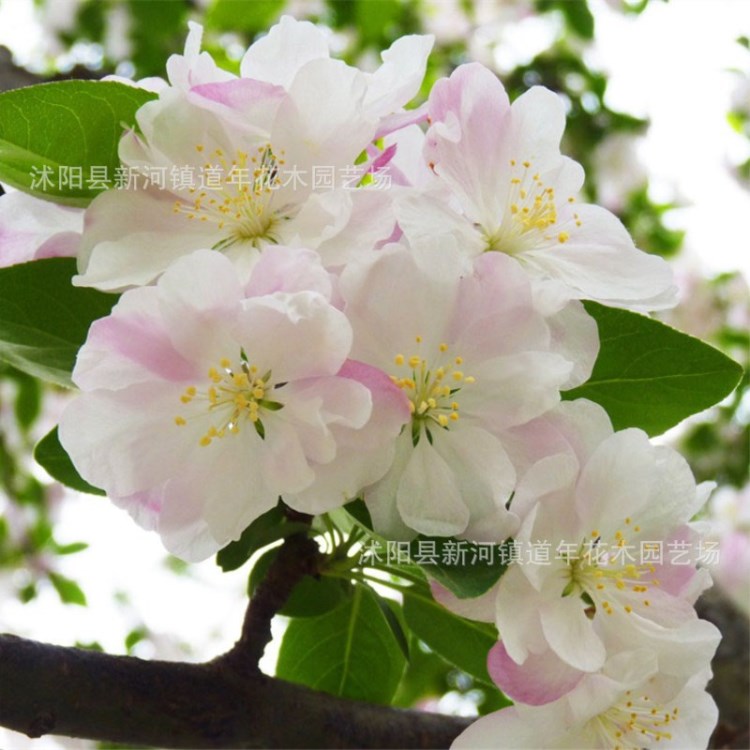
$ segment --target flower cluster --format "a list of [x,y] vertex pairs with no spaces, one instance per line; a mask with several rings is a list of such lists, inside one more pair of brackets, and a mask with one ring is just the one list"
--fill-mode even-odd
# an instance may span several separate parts
[[[480,64],[466,64],[435,84],[424,106],[404,109],[420,88],[432,40],[422,35],[402,38],[383,54],[381,67],[369,74],[331,58],[325,36],[314,25],[285,18],[246,52],[237,77],[219,68],[200,47],[201,28],[192,25],[184,54],[168,60],[168,79],[139,82],[159,95],[137,112],[137,125],[119,143],[122,166],[145,179],[101,192],[84,212],[53,207],[28,226],[5,223],[11,261],[75,253],[78,285],[123,293],[110,315],[93,323],[72,376],[81,393],[63,414],[58,435],[81,475],[162,538],[168,550],[188,560],[202,560],[239,537],[250,522],[282,500],[297,511],[319,515],[362,497],[378,534],[396,542],[421,534],[489,544],[549,545],[560,552],[544,566],[513,561],[494,588],[477,599],[459,599],[435,585],[436,598],[461,615],[496,622],[502,639],[490,654],[490,674],[516,705],[475,722],[456,742],[456,747],[705,747],[716,711],[704,689],[718,632],[696,616],[692,603],[709,581],[696,567],[626,557],[629,548],[698,540],[690,520],[706,500],[684,461],[668,448],[653,446],[641,430],[614,431],[604,410],[589,401],[561,402],[561,393],[587,381],[599,349],[597,327],[580,300],[646,311],[672,306],[675,290],[667,264],[638,250],[613,214],[579,200],[583,169],[560,153],[565,106],[553,92],[536,86],[511,104],[499,80]],[[353,178],[356,189],[289,178],[324,168]],[[154,174],[202,174],[203,183],[153,181]],[[385,169],[391,179],[387,190],[366,189]],[[21,214],[34,199],[13,194]]]

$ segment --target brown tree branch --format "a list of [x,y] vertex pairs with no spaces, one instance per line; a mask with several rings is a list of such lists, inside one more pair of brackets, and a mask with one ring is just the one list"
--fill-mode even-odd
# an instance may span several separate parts
[[153,661],[43,644],[7,635],[0,635],[0,724],[33,737],[51,734],[171,748],[446,748],[469,721],[463,719],[369,704],[335,697],[257,673],[239,673],[225,660],[199,665]]
[[[317,571],[317,563],[320,555],[317,543],[303,533],[296,533],[285,539],[264,578],[250,600],[243,623],[240,637],[232,650],[220,659],[232,662],[236,669],[258,670],[258,664],[266,646],[271,640],[271,622],[274,616],[282,607],[299,581],[306,575],[315,575]],[[310,524],[313,517],[296,513],[295,520]]]

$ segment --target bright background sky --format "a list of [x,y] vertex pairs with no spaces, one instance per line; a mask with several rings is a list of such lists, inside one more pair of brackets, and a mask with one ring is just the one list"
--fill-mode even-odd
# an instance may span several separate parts
[[[710,272],[741,268],[750,277],[750,246],[747,229],[750,218],[750,194],[738,185],[727,166],[746,157],[747,143],[731,130],[725,117],[739,80],[730,68],[748,69],[750,58],[734,41],[740,34],[750,35],[750,0],[674,0],[668,4],[653,0],[642,15],[629,17],[612,11],[603,0],[591,0],[597,19],[597,49],[591,61],[611,73],[608,104],[614,109],[650,117],[652,125],[640,153],[658,191],[670,199],[672,189],[686,207],[675,212],[671,223],[687,229],[685,258]],[[44,589],[34,606],[23,606],[4,593],[5,585],[0,577],[0,630],[67,645],[77,641],[98,641],[107,651],[122,652],[124,635],[143,621],[153,633],[164,633],[161,658],[185,658],[176,644],[189,644],[195,658],[212,657],[227,648],[238,632],[245,606],[244,592],[245,573],[221,574],[213,561],[190,567],[190,577],[178,577],[165,568],[163,549],[156,535],[144,532],[103,498],[73,495],[62,505],[57,536],[60,542],[89,541],[90,549],[61,561],[62,572],[81,583],[89,599],[89,607],[61,606],[55,592]],[[41,40],[30,20],[32,0],[0,0],[0,43],[14,48],[22,60],[29,60]],[[0,745],[10,750],[59,748],[56,740],[46,738],[30,743],[15,734],[12,740],[0,730]],[[137,654],[146,657],[153,655],[146,649]],[[114,592],[123,592],[119,600],[113,599]]]

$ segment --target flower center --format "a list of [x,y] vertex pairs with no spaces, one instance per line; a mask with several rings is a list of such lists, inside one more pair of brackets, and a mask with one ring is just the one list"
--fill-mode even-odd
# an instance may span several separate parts
[[[391,380],[406,393],[409,399],[412,418],[412,443],[417,446],[423,430],[432,444],[432,426],[448,430],[451,424],[457,422],[460,417],[460,409],[457,397],[464,385],[475,383],[475,377],[465,375],[460,368],[463,363],[462,356],[449,357],[447,344],[443,343],[439,345],[439,354],[432,365],[418,352],[408,357],[402,354],[395,355],[394,362],[400,373],[391,376]],[[422,336],[416,336],[415,341],[421,349]]]
[[631,691],[627,691],[620,700],[593,720],[600,735],[607,740],[601,745],[619,750],[636,750],[652,743],[671,739],[672,735],[667,729],[679,719],[679,707],[674,707],[671,711],[659,706],[655,706],[647,694],[636,695]]
[[[280,168],[286,162],[275,154],[270,144],[256,148],[254,155],[238,150],[234,159],[228,160],[222,149],[216,149],[211,156],[216,160],[204,163],[200,189],[192,186],[188,191],[191,198],[187,201],[178,200],[174,203],[173,212],[184,215],[188,220],[213,224],[224,236],[214,245],[214,249],[223,250],[237,243],[247,243],[257,248],[266,242],[277,243],[273,229],[284,217],[272,209],[273,194],[281,185]],[[195,147],[199,153],[203,153],[204,147],[200,144]]]
[[[571,238],[567,231],[555,232],[552,228],[558,221],[558,212],[554,188],[544,184],[538,172],[532,171],[532,163],[527,160],[520,162],[514,159],[510,161],[511,171],[510,187],[500,226],[493,233],[484,232],[486,251],[500,251],[512,254],[526,250],[537,245],[542,241],[556,241],[562,245]],[[581,222],[577,214],[573,214],[575,225],[581,227]],[[567,201],[572,204],[575,199],[571,196]]]
[[[573,550],[561,552],[568,565],[566,573],[567,582],[562,591],[562,597],[577,593],[609,615],[613,614],[613,602],[630,615],[634,606],[651,607],[647,594],[651,586],[660,586],[660,581],[654,577],[656,570],[654,563],[658,561],[659,549],[651,549],[648,542],[642,543],[637,557],[634,545],[628,544],[623,530],[617,530],[610,541],[602,540],[599,530],[595,530]],[[632,524],[632,519],[628,516],[624,521],[624,528],[631,528],[635,534],[640,532],[640,526]]]
[[242,358],[239,368],[234,369],[229,358],[222,358],[219,368],[211,367],[208,371],[209,386],[204,390],[200,390],[194,386],[189,386],[180,397],[181,403],[187,407],[195,402],[204,405],[200,410],[192,409],[192,413],[187,417],[179,415],[173,419],[177,426],[185,426],[189,419],[203,416],[206,411],[214,417],[214,421],[200,439],[199,444],[204,447],[210,445],[214,439],[222,438],[229,434],[239,434],[242,424],[250,422],[260,437],[265,438],[265,430],[261,417],[262,411],[279,411],[284,404],[268,398],[268,391],[273,388],[280,388],[283,384],[270,385],[271,371],[262,376],[258,376],[258,368]]

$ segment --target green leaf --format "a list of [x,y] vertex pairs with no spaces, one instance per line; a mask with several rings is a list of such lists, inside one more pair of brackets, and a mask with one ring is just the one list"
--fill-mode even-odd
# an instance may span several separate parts
[[235,32],[242,31],[254,35],[266,30],[277,20],[284,6],[283,0],[256,0],[240,3],[235,0],[214,0],[206,14],[205,21],[207,28]]
[[148,637],[148,632],[144,627],[140,627],[134,629],[128,633],[125,639],[125,648],[128,654],[131,654],[135,646],[144,639]]
[[56,590],[62,602],[66,604],[74,604],[82,606],[87,606],[87,601],[85,595],[78,584],[74,581],[54,572],[49,572],[48,577],[53,586]]
[[496,644],[498,637],[496,628],[489,624],[472,621],[455,615],[433,600],[426,591],[421,591],[421,587],[413,593],[405,593],[403,611],[406,623],[413,633],[423,641],[434,651],[463,671],[484,682],[492,684],[487,670],[487,658],[489,650]]
[[399,603],[389,598],[387,598],[373,591],[376,597],[377,602],[406,660],[410,659],[408,639],[405,632],[402,609]]
[[718,403],[734,389],[742,376],[742,367],[710,345],[643,315],[586,301],[585,308],[598,324],[601,347],[591,378],[585,384],[562,394],[565,399],[586,398],[598,403],[606,409],[616,430],[638,426],[652,436],[660,434],[689,416]]
[[[65,81],[37,85],[0,93],[0,180],[41,198],[69,205],[84,207],[98,194],[114,184],[115,170],[119,166],[118,145],[124,129],[135,125],[135,111],[157,95],[139,88],[115,82],[89,81]],[[96,185],[97,170],[106,173],[107,184]],[[47,172],[48,180],[41,179],[42,172]]]
[[17,390],[14,406],[15,415],[19,426],[26,432],[34,423],[41,412],[42,384],[35,378],[14,368],[8,368],[8,376],[15,381]]
[[[171,0],[150,0],[146,3],[141,0],[126,0],[130,19],[130,36],[133,46],[131,59],[136,69],[136,78],[163,74],[164,62],[168,55],[183,47],[190,7],[190,3]],[[102,4],[97,1],[96,5]]]
[[459,598],[471,598],[483,594],[497,582],[507,568],[508,557],[505,545],[479,544],[451,538],[435,537],[418,536],[410,545],[410,559],[430,576],[446,587]]
[[67,453],[59,441],[58,428],[54,427],[37,445],[34,451],[34,458],[54,479],[68,487],[81,492],[97,495],[105,495],[105,492],[91,485],[80,476]]
[[277,677],[336,695],[358,700],[388,704],[395,692],[405,665],[405,659],[373,593],[366,586],[356,585],[353,596],[328,613],[319,617],[294,619],[286,630],[280,649],[276,672]]
[[225,572],[237,569],[243,565],[255,552],[278,540],[295,533],[306,531],[309,527],[305,524],[288,521],[281,506],[277,505],[257,518],[245,529],[239,540],[232,542],[217,553],[216,562]]
[[[279,609],[278,614],[290,617],[314,617],[324,614],[339,605],[347,596],[351,595],[351,584],[347,581],[335,578],[304,576],[297,584],[283,606]],[[257,588],[267,575],[268,569],[278,554],[279,546],[269,550],[257,559],[250,573],[248,581],[248,593],[251,598]]]
[[88,549],[89,544],[84,542],[77,542],[61,545],[55,542],[53,542],[53,548],[56,555],[71,555]]
[[372,520],[368,509],[363,500],[359,498],[344,505],[344,509],[356,520],[358,524],[371,531],[373,528]]
[[76,261],[70,258],[51,258],[0,269],[0,357],[19,369],[37,377],[68,387],[72,385],[70,377],[78,350],[86,339],[90,325],[95,319],[108,315],[117,300],[117,296],[86,288],[72,286],[71,279],[76,272]]
[[563,0],[556,4],[562,12],[569,27],[576,33],[583,38],[588,40],[593,39],[595,28],[595,20],[588,6],[587,0]]

